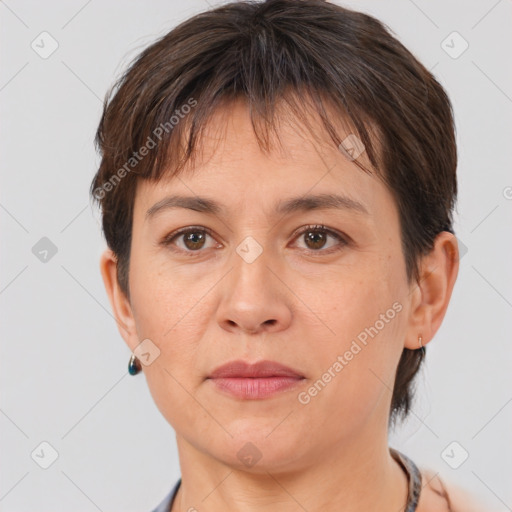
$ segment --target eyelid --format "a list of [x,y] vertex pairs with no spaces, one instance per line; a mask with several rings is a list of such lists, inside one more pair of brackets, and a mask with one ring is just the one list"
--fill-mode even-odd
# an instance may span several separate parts
[[208,234],[213,237],[212,231],[208,228],[204,226],[194,225],[190,225],[176,230],[163,237],[162,242],[170,241],[175,238],[179,235],[189,232],[195,231],[193,230],[206,232]]
[[302,226],[294,231],[291,236],[295,238],[295,237],[299,236],[308,230],[313,231],[317,230],[318,231],[323,231],[336,237],[347,239],[348,242],[348,237],[337,231],[322,224],[310,224],[305,226]]

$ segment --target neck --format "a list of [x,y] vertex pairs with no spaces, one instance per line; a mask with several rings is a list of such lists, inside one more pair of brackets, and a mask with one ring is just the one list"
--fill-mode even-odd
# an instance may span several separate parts
[[311,512],[327,512],[331,511],[356,512],[364,511],[395,512],[404,510],[407,498],[407,478],[400,466],[391,456],[387,443],[387,435],[381,438],[375,436],[362,435],[355,439],[338,443],[337,449],[331,449],[326,453],[316,453],[314,461],[295,461],[294,469],[285,471],[275,470],[262,459],[251,469],[241,470],[198,450],[183,438],[177,435],[182,481],[172,511],[197,510],[206,509],[210,512],[223,512],[227,510],[235,512],[289,512],[301,509]]

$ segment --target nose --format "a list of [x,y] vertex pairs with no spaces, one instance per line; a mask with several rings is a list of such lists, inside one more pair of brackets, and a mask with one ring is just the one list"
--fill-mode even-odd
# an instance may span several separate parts
[[225,330],[231,332],[243,332],[253,334],[264,332],[276,332],[287,329],[290,324],[292,317],[292,297],[285,284],[279,263],[270,259],[265,249],[254,261],[246,260],[234,251],[231,261],[233,268],[222,282],[221,291],[222,295],[217,312],[217,322]]

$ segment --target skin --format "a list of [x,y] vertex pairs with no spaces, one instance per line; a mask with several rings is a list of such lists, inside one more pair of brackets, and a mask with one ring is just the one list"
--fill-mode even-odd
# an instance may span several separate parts
[[[347,158],[326,137],[321,144],[292,122],[283,122],[279,130],[282,147],[267,155],[259,149],[245,104],[237,102],[212,117],[203,141],[203,157],[182,176],[138,184],[135,198],[129,279],[130,301],[121,292],[116,276],[116,257],[107,249],[101,259],[101,273],[121,334],[131,351],[148,337],[161,353],[143,372],[157,407],[175,430],[183,481],[172,511],[195,509],[212,511],[279,511],[374,510],[396,512],[403,509],[407,493],[407,478],[389,453],[387,440],[389,411],[394,375],[403,348],[417,349],[420,334],[424,346],[432,339],[444,318],[458,271],[457,239],[447,231],[438,235],[432,252],[422,259],[420,283],[408,283],[401,246],[398,210],[390,192],[376,175],[368,175]],[[294,388],[263,400],[240,400],[222,393],[206,377],[218,366],[235,358],[249,361],[274,360],[300,371],[305,378]],[[357,335],[377,321],[396,302],[402,308],[306,405],[298,400],[298,393],[307,391],[350,348]],[[289,197],[335,192],[361,202],[369,213],[345,209],[323,209],[275,215],[274,206]],[[146,211],[168,195],[206,196],[223,204],[225,212],[214,215],[182,208],[162,210],[147,220]],[[181,235],[168,247],[161,243],[166,236],[188,225],[210,228],[203,245],[190,243]],[[314,244],[296,230],[319,224],[349,237],[346,244],[329,235]],[[250,235],[264,251],[249,264],[235,250]],[[261,453],[261,459],[249,468],[236,455],[249,442]],[[364,151],[358,161],[370,167]],[[427,503],[417,511],[430,510]]]

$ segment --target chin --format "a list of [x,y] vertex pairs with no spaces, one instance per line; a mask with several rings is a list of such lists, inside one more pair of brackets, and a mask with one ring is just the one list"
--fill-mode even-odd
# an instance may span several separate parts
[[301,430],[296,428],[293,433],[289,428],[280,430],[274,418],[273,422],[258,423],[253,421],[249,425],[249,420],[240,421],[236,431],[226,428],[233,436],[232,438],[226,435],[217,444],[213,440],[205,448],[212,456],[237,469],[254,473],[264,473],[282,470],[289,470],[291,464],[297,462],[301,455],[298,449],[301,445],[300,440],[297,436]]

